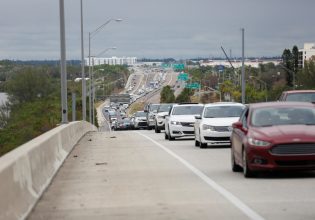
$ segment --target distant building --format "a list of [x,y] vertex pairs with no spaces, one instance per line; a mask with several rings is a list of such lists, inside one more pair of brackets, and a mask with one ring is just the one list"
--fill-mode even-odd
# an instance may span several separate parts
[[315,57],[315,43],[304,43],[304,48],[299,50],[299,66],[300,68],[304,67],[305,60],[306,61],[311,59],[309,58]]
[[[94,59],[94,63],[95,67],[97,65],[109,64],[107,65],[126,65],[130,66],[131,65],[135,65],[137,62],[137,58],[135,57],[115,57],[107,58],[91,57],[91,63],[92,65]],[[89,58],[85,58],[85,65],[90,67]]]
[[[273,63],[276,65],[277,65],[283,60],[279,59],[273,59],[275,60],[269,59],[264,60],[260,59],[254,59],[252,60],[246,59],[244,63],[245,66],[249,66],[257,68],[258,68],[260,63],[261,64]],[[200,65],[203,66],[208,66],[224,68],[225,67],[231,67],[230,62],[227,60],[202,60],[204,61],[200,61]],[[242,61],[240,60],[231,60],[231,62],[235,69],[236,68],[240,68],[242,65]]]

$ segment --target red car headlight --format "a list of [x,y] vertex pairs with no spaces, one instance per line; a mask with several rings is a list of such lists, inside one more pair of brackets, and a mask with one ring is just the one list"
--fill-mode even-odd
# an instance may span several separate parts
[[261,147],[266,147],[271,145],[271,143],[266,141],[256,139],[252,138],[248,138],[248,143],[251,145]]

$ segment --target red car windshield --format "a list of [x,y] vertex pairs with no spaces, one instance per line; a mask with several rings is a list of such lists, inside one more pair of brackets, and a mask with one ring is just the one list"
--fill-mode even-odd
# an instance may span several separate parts
[[253,111],[251,119],[251,124],[256,127],[262,127],[280,125],[294,125],[298,124],[311,125],[315,125],[315,109],[313,108],[298,107],[294,108],[295,107],[275,108],[270,107],[266,108],[260,108]]

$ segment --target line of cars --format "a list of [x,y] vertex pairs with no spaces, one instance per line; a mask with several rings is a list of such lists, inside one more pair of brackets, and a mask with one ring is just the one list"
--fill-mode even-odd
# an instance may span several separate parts
[[[307,97],[304,97],[302,91],[294,91],[284,92],[279,101],[275,102],[256,103],[244,105],[240,103],[224,102],[205,104],[192,103],[172,104],[168,111],[161,113],[155,112],[155,132],[159,134],[161,130],[165,130],[165,139],[172,141],[177,138],[186,137],[194,137],[196,147],[204,148],[208,146],[220,146],[222,145],[231,146],[231,163],[232,171],[236,172],[243,171],[244,177],[251,177],[262,171],[281,171],[304,170],[315,170],[315,108],[314,104],[315,90],[310,90],[305,93]],[[290,101],[290,96],[297,97],[299,102],[294,101]],[[158,120],[162,121],[158,127]]]
[[137,111],[131,118],[133,119],[131,119],[133,123],[134,129],[146,129],[150,130],[154,129],[156,133],[161,133],[159,132],[163,129],[164,131],[164,126],[165,116],[169,114],[169,109],[174,105],[170,103],[152,104],[153,103],[146,105],[143,111]]

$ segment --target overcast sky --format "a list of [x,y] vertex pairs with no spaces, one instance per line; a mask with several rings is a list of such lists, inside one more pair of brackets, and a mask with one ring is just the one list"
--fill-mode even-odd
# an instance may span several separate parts
[[[91,40],[92,55],[98,54],[105,49],[116,46],[118,50],[110,50],[102,57],[121,56],[135,56],[139,58],[165,58],[172,57],[177,59],[199,57],[223,57],[224,55],[220,48],[222,45],[227,51],[229,55],[232,50],[232,56],[241,56],[241,28],[245,28],[245,56],[276,56],[282,54],[283,49],[292,48],[294,44],[301,48],[304,42],[315,42],[315,0],[110,0],[83,0],[84,10],[84,33],[85,55],[88,56],[88,32],[91,32],[111,18],[122,18],[122,22],[111,22]],[[52,59],[56,60],[60,58],[59,0],[0,0],[0,59],[17,59],[26,60],[35,59],[39,60]],[[80,0],[65,0],[66,34],[67,59],[81,59],[80,30]]]

